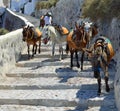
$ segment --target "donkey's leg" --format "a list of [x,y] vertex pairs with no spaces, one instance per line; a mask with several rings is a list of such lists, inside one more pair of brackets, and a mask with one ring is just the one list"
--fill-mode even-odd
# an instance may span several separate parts
[[71,64],[70,66],[72,69],[73,65],[73,56],[74,52],[72,51],[70,51],[71,55]]
[[28,50],[28,59],[30,59],[30,45],[27,44]]
[[55,43],[52,42],[52,56],[54,56],[55,48]]
[[84,52],[82,52],[81,59],[81,70],[83,70],[83,62],[84,56]]
[[110,90],[108,83],[108,79],[110,78],[106,77],[105,76],[105,81],[106,87],[106,91],[109,92]]
[[98,86],[98,95],[102,94],[101,93],[101,80],[100,71],[99,70],[95,70],[94,73],[94,77],[97,78]]
[[42,52],[41,51],[41,40],[40,38],[39,44],[38,53]]
[[66,44],[66,54],[68,55],[69,50],[69,46],[67,42]]
[[97,79],[98,83],[98,95],[102,94],[101,93],[101,78],[100,75]]
[[108,82],[109,79],[108,66],[106,63],[107,62],[101,62],[101,66],[103,70],[105,77],[104,76],[105,81],[106,91],[109,92],[110,90]]
[[106,66],[105,70],[104,74],[105,72],[105,78],[103,79],[105,79],[106,91],[109,92],[110,90],[108,82],[109,78],[108,67],[109,66]]
[[35,42],[34,48],[35,46],[34,54],[36,54],[37,50],[37,44]]
[[33,45],[32,52],[32,57],[34,57],[34,53],[36,52],[34,52],[35,48],[35,45]]
[[77,65],[78,69],[80,66],[78,59],[78,54],[76,50],[75,53]]
[[63,51],[62,44],[59,44],[59,48],[60,60],[64,59],[63,58]]
[[104,80],[105,78],[106,91],[109,92],[110,90],[108,82],[109,79],[108,66],[107,64],[102,62],[101,65],[101,66],[103,70],[105,75]]

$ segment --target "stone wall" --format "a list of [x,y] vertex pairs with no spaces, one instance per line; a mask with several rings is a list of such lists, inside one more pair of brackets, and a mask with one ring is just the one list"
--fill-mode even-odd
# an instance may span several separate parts
[[21,51],[22,51],[25,45],[22,40],[22,29],[20,29],[9,33],[5,35],[0,36],[0,75],[5,73],[9,71],[11,68],[15,66],[16,61],[18,61],[21,55]]
[[117,68],[115,76],[114,87],[115,95],[116,103],[118,110],[119,111],[120,111],[120,49],[119,51],[116,55],[116,57],[117,65],[116,70]]
[[23,17],[17,15],[8,9],[6,9],[4,19],[3,26],[10,31],[11,31],[10,33],[0,36],[0,75],[3,74],[4,74],[10,70],[11,68],[15,66],[15,64],[19,59],[21,55],[22,50],[24,49],[26,44],[22,41],[22,29],[21,27],[25,25],[34,25],[32,24],[28,21],[28,20]]
[[111,21],[107,20],[105,20],[102,22],[99,21],[98,25],[99,27],[99,33],[109,38],[111,41],[117,55],[119,48],[120,50],[120,20],[116,18],[113,18]]

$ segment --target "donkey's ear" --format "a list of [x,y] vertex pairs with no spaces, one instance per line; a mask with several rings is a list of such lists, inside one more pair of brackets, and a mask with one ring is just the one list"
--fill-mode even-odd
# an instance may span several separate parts
[[31,27],[29,26],[28,24],[27,28]]

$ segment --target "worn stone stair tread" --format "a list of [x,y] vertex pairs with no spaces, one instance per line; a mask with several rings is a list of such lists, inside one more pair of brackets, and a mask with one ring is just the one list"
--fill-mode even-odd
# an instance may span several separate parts
[[[89,106],[93,106],[108,105],[108,106],[114,103],[115,102],[114,98],[109,97],[109,95],[107,98],[107,94],[102,95],[104,96],[99,97],[96,95],[96,91],[95,90],[91,90],[87,91],[86,90],[82,91],[74,89],[68,89],[64,90],[0,90],[0,104],[11,104],[32,105],[38,105],[59,107],[62,106],[84,106],[85,105]],[[114,94],[112,92],[108,94],[108,95],[112,94],[110,95]]]
[[[70,60],[66,61],[65,60],[59,61],[59,58],[55,58],[54,56],[54,59],[51,59],[47,57],[47,59],[37,59],[37,58],[32,60],[26,61],[25,60],[17,62],[16,65],[16,66],[21,67],[27,67],[40,66],[70,66]],[[91,67],[90,62],[84,61],[84,66],[87,65],[89,65],[90,68],[90,65]],[[76,66],[76,62],[74,60],[75,64],[74,62],[74,66]],[[46,57],[46,55],[43,56]]]
[[[39,78],[18,78],[20,77],[13,78],[15,77],[11,78],[13,77],[8,78],[7,76],[7,79],[4,79],[0,81],[0,89],[80,89],[80,88],[88,90],[86,89],[96,89],[97,85],[96,81],[93,77],[93,81],[91,82],[90,83],[91,79],[92,78],[76,77],[65,78],[59,77],[61,78],[56,77],[52,77],[46,78],[43,77]],[[87,81],[87,85],[86,83]]]
[[74,110],[74,107],[53,107],[39,106],[33,106],[29,105],[31,106],[27,105],[0,105],[0,110],[5,111],[67,111]]
[[[92,78],[78,77],[65,77],[67,78],[61,77],[52,77],[46,78],[42,77],[38,78],[27,78],[15,77],[17,78],[11,77],[7,77],[7,79],[4,79],[0,81],[0,89],[19,89],[17,90],[22,89],[35,89],[33,90],[42,89],[50,89],[54,90],[59,89],[59,90],[64,89],[74,89],[91,90],[96,90],[97,88],[97,83],[96,79]],[[111,81],[109,81],[110,88],[113,88],[113,82]],[[102,86],[105,87],[105,84],[103,79],[102,82]]]
[[84,67],[84,71],[79,71],[81,70],[75,67],[74,66],[72,70],[70,67],[66,66],[62,65],[64,66],[49,66],[51,67],[47,66],[43,66],[45,67],[41,66],[25,67],[17,67],[13,69],[7,73],[6,72],[6,76],[11,77],[16,77],[14,76],[18,77],[16,76],[21,77],[52,77],[67,76],[74,76],[72,77],[77,76],[82,76],[93,77],[93,72],[91,68],[91,66],[86,66]]
[[108,107],[104,107],[104,108],[100,106],[84,108],[83,106],[83,108],[81,107],[77,108],[73,107],[53,107],[39,106],[33,106],[29,105],[31,106],[27,105],[0,105],[0,110],[5,111],[117,111],[116,107],[112,105],[113,106]]

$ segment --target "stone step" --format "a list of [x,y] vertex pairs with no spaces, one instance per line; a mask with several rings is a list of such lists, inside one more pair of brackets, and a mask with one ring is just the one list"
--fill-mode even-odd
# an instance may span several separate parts
[[73,107],[51,107],[39,106],[25,105],[0,105],[0,111],[70,111],[76,109]]
[[76,107],[78,108],[72,107],[52,107],[38,106],[33,106],[29,105],[31,106],[27,105],[0,105],[0,110],[3,111],[118,111],[114,105],[109,106],[108,108],[108,106],[106,107],[99,106],[98,108],[98,106],[94,107]]
[[[9,77],[11,78],[4,79],[0,81],[0,89],[35,89],[33,90],[40,89],[50,89],[54,90],[61,89],[85,89],[87,90],[94,89],[92,90],[96,89],[97,85],[96,81],[93,77],[93,79],[89,78],[79,77],[69,77],[71,78],[67,77],[68,78],[60,77],[61,78],[56,77],[42,78],[44,77],[38,78],[21,78],[17,77],[15,78]],[[87,85],[86,83],[87,81]]]
[[103,93],[103,95],[99,97],[96,94],[96,90],[85,90],[83,91],[75,89],[65,89],[63,90],[0,90],[0,103],[1,105],[5,104],[24,105],[37,105],[49,107],[74,107],[79,106],[84,107],[82,106],[88,107],[101,106],[109,106],[114,104],[115,102],[114,98],[111,96],[109,95],[113,95],[113,91],[110,92],[112,93],[107,94]]
[[44,70],[34,70],[36,71],[32,70],[30,71],[26,70],[22,70],[21,68],[21,71],[14,71],[7,73],[6,74],[7,77],[16,77],[31,78],[46,77],[62,77],[60,78],[64,77],[62,78],[73,77],[91,77],[89,78],[93,77],[93,72],[89,72],[89,71],[84,72],[74,71],[75,70],[71,71],[64,71],[62,72],[61,70],[57,72],[54,72],[50,71],[52,72],[47,72],[47,69],[45,73]]
[[[65,60],[59,61],[60,60],[56,58],[54,59],[45,59],[47,58],[45,57],[49,55],[43,55],[45,56],[41,58],[42,59],[36,58],[26,61],[20,61],[16,63],[16,66],[19,67],[32,67],[37,66],[41,67],[46,66],[69,66],[70,68],[70,59],[69,58]],[[91,65],[89,61],[84,61],[84,65],[83,63],[84,66],[88,65],[92,66]],[[76,61],[73,62],[74,66],[75,68],[76,66]]]
[[[32,90],[45,89],[55,90],[59,89],[57,90],[68,89],[73,89],[90,90],[97,90],[97,80],[93,78],[77,77],[55,77],[43,78],[45,77],[37,78],[24,78],[18,77],[14,78],[10,77],[9,79],[7,76],[7,79],[4,79],[0,81],[0,89],[12,89],[10,90],[14,89],[18,90],[22,89],[26,90],[30,90],[34,89]],[[113,89],[113,81],[109,81],[110,88]],[[105,83],[103,79],[102,82],[102,87],[105,87]]]
[[[15,77],[30,78],[35,78],[46,77],[44,78],[53,77],[65,78],[78,77],[93,78],[94,78],[93,72],[91,66],[89,68],[88,66],[86,67],[85,65],[84,70],[85,71],[80,71],[80,69],[76,68],[70,69],[72,68],[66,67],[62,66],[64,67],[54,66],[56,67],[52,66],[50,67],[48,66],[44,67],[17,67],[9,72],[7,73],[6,74],[7,77]],[[110,80],[114,80],[114,72],[110,71],[109,72],[109,78]],[[104,78],[104,75],[102,70],[101,73],[102,78]]]

